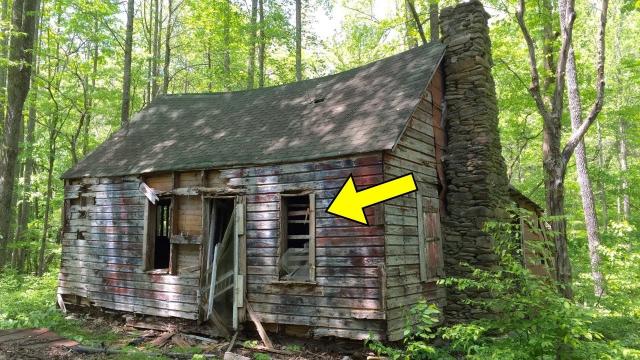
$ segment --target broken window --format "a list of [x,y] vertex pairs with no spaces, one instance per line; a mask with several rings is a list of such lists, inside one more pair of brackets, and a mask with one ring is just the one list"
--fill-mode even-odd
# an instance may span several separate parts
[[280,206],[280,239],[278,268],[280,280],[311,281],[315,280],[315,198],[314,194],[295,195],[291,194],[282,194]]
[[163,198],[158,200],[155,204],[148,202],[148,220],[146,237],[145,266],[145,270],[169,269],[171,249],[170,239],[171,235],[172,209],[172,202],[170,198]]

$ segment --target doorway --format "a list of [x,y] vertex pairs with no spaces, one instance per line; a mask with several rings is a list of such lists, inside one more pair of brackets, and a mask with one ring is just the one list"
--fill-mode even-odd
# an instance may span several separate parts
[[238,197],[232,196],[221,196],[206,199],[205,220],[205,253],[203,257],[203,265],[204,273],[201,291],[201,307],[203,321],[210,321],[225,332],[229,329],[237,329],[238,321],[238,303],[237,294],[243,294],[235,289],[239,286],[243,286],[239,283],[239,262],[240,258],[239,245],[239,234],[244,233],[244,229],[238,229],[244,226],[239,219],[244,219],[243,208],[239,203]]

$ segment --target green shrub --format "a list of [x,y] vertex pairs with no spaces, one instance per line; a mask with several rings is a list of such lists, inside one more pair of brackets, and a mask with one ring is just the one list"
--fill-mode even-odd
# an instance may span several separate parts
[[[452,358],[483,359],[597,359],[632,358],[636,353],[621,348],[617,342],[607,341],[602,334],[594,329],[593,320],[596,315],[592,309],[568,300],[558,294],[558,284],[551,279],[533,275],[522,263],[519,241],[514,241],[512,223],[494,223],[487,226],[495,241],[495,251],[499,258],[499,266],[488,270],[469,267],[471,276],[467,278],[450,278],[440,281],[441,285],[453,287],[460,291],[472,290],[486,293],[490,296],[466,300],[469,304],[486,312],[487,316],[483,319],[435,329],[438,311],[433,305],[419,303],[408,312],[405,335],[401,349],[388,346],[376,341],[368,341],[367,346],[378,354],[388,356],[393,359],[435,359]],[[436,348],[433,341],[438,337],[443,344]]]

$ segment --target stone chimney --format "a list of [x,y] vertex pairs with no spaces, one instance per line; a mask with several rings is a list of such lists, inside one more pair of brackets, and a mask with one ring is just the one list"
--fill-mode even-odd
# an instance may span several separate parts
[[[440,18],[442,41],[446,46],[444,61],[446,110],[445,128],[448,142],[444,158],[447,183],[447,214],[442,218],[445,231],[444,251],[446,276],[468,276],[468,269],[460,265],[462,261],[485,269],[495,265],[497,258],[493,252],[493,239],[482,230],[486,221],[504,217],[508,186],[505,163],[502,156],[498,127],[498,112],[494,81],[491,72],[492,62],[488,23],[488,16],[479,0],[473,0],[442,10]],[[488,295],[475,292],[461,293],[449,288],[445,315],[450,322],[482,316],[482,312],[462,303],[461,299]]]

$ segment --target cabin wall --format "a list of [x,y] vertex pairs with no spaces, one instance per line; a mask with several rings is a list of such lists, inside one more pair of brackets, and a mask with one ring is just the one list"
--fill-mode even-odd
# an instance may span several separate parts
[[[334,336],[363,339],[371,335],[380,338],[385,337],[384,304],[381,276],[384,263],[384,229],[382,224],[366,226],[325,213],[327,208],[351,173],[358,188],[367,187],[383,181],[382,153],[376,153],[339,159],[279,165],[144,176],[144,182],[162,196],[173,196],[175,204],[174,232],[198,238],[203,230],[201,196],[178,196],[175,190],[193,192],[196,187],[208,188],[209,195],[233,193],[246,197],[246,293],[254,311],[265,325],[272,324],[304,326],[312,336]],[[66,188],[67,197],[73,201],[66,218],[75,219],[81,211],[87,211],[87,218],[71,224],[65,231],[59,291],[63,294],[81,295],[100,307],[151,314],[195,319],[199,313],[197,308],[200,271],[201,245],[177,244],[177,275],[151,275],[143,271],[144,210],[147,200],[138,188],[138,178],[73,180]],[[295,283],[279,281],[276,263],[280,218],[280,193],[313,192],[315,196],[316,273],[314,283]],[[98,196],[98,204],[81,207],[77,198]],[[370,223],[376,223],[379,206],[365,210]],[[92,241],[78,240],[78,234]]]
[[534,274],[542,277],[555,278],[554,253],[554,245],[551,240],[545,236],[545,224],[541,217],[542,213],[540,208],[535,206],[530,202],[518,197],[511,196],[511,200],[521,209],[527,210],[521,213],[520,226],[522,245],[522,259],[525,266]]
[[[390,340],[401,340],[405,326],[405,316],[412,306],[423,300],[443,306],[445,298],[444,289],[437,286],[436,282],[442,274],[442,241],[439,228],[440,207],[439,194],[439,183],[436,162],[437,155],[435,133],[440,129],[442,92],[442,82],[441,71],[437,70],[432,81],[420,101],[395,149],[384,154],[384,181],[412,173],[417,183],[418,192],[384,202],[386,273],[386,304],[388,335]],[[438,143],[441,145],[442,137],[438,133]]]
[[[177,275],[150,273],[144,271],[144,261],[143,257],[146,198],[138,188],[139,180],[135,177],[118,177],[114,178],[88,178],[67,181],[65,188],[65,222],[63,232],[61,265],[58,292],[68,304],[90,303],[104,308],[155,315],[193,319],[197,318],[197,294],[199,273],[184,267],[198,264],[197,258],[193,256],[193,248],[179,253]],[[197,235],[201,228],[191,227],[197,221],[199,204],[191,199],[178,199],[181,211],[194,213],[193,219],[180,225]],[[161,181],[170,186],[172,180],[162,177],[150,182],[162,189]]]
[[[326,213],[327,208],[351,173],[358,188],[374,185],[383,180],[382,154],[371,154],[341,159],[283,165],[221,170],[220,177],[230,186],[242,189],[246,194],[246,207],[247,295],[253,309],[264,323],[298,325],[309,327],[307,335],[320,336],[333,336],[363,339],[371,334],[375,337],[384,337],[384,315],[380,276],[384,259],[384,231],[382,226],[364,226]],[[316,275],[314,284],[292,284],[278,281],[277,266],[277,253],[280,210],[279,193],[306,190],[315,192],[315,209]],[[370,224],[374,222],[376,207],[366,211]]]

